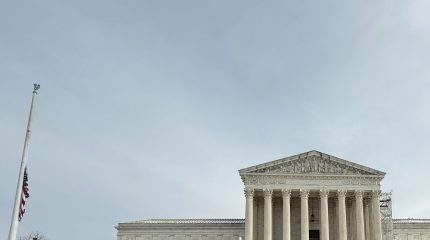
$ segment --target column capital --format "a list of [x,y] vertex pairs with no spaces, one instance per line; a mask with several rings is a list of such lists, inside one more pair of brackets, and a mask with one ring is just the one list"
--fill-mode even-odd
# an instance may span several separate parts
[[370,204],[371,200],[370,198],[366,197],[363,198],[363,203],[365,206]]
[[254,197],[254,193],[255,193],[254,189],[250,188],[245,188],[244,191],[245,197]]
[[321,189],[319,193],[321,199],[322,198],[327,198],[329,193],[329,191],[324,189]]
[[281,190],[282,192],[282,196],[286,198],[290,198],[291,196],[291,189],[283,189]]
[[374,190],[372,191],[371,192],[371,197],[374,198],[378,198],[378,200],[381,194],[381,190]]
[[273,193],[273,189],[263,189],[264,195],[264,197],[272,197]]
[[363,191],[361,190],[355,190],[355,199],[363,199]]
[[307,189],[300,189],[300,197],[302,198],[306,198],[306,200],[309,196],[309,190]]
[[342,189],[337,191],[337,196],[338,198],[341,197],[345,198],[346,196],[347,191]]

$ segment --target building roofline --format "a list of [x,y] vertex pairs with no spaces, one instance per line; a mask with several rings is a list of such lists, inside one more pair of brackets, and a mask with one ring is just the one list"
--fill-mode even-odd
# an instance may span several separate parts
[[245,168],[239,170],[239,175],[250,173],[253,171],[263,168],[269,167],[280,164],[290,161],[299,159],[307,156],[311,156],[315,155],[320,156],[324,156],[336,162],[360,169],[368,172],[375,175],[384,176],[386,175],[386,173],[366,166],[362,165],[340,158],[315,150],[310,151],[283,158],[256,165]]
[[407,218],[405,219],[392,219],[393,223],[430,223],[430,219],[417,219],[411,218]]
[[246,219],[216,219],[218,218],[210,219],[205,219],[195,218],[197,219],[189,218],[179,218],[171,219],[167,218],[165,219],[147,219],[135,221],[120,223],[121,224],[243,224],[245,220]]

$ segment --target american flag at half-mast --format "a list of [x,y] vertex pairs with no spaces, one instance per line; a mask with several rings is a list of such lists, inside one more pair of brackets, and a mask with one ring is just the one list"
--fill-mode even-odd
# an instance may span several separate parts
[[21,197],[21,201],[19,211],[18,219],[20,222],[25,212],[25,206],[26,202],[29,197],[28,180],[27,169],[25,168],[23,179],[22,192]]

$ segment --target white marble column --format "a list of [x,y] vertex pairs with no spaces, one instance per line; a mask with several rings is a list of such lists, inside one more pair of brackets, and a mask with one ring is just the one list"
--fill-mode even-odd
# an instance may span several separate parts
[[355,211],[356,220],[355,218],[356,224],[356,240],[365,240],[365,230],[364,225],[363,198],[363,192],[361,191],[356,190],[355,193]]
[[345,201],[346,191],[344,190],[338,190],[338,199],[339,223],[339,240],[347,240],[347,233],[346,214],[346,206]]
[[372,191],[372,211],[371,216],[372,214],[372,219],[373,233],[372,240],[382,240],[381,218],[380,211],[380,195],[381,191],[379,190],[374,190],[376,191]]
[[254,195],[254,200],[253,221],[253,239],[257,240],[258,238],[257,232],[258,233],[257,219],[259,219],[258,216],[258,209],[259,201]]
[[334,202],[335,204],[335,210],[334,215],[335,213],[334,220],[334,233],[333,240],[339,240],[339,205],[338,201],[335,200]]
[[253,222],[254,216],[253,218],[254,202],[254,189],[245,189],[246,204],[245,223],[245,240],[253,240]]
[[355,212],[356,214],[355,205],[355,198],[351,198],[350,203],[351,201],[350,212],[351,215],[350,222],[346,223],[349,224],[351,228],[351,234],[350,232],[351,240],[357,240],[356,237],[356,225],[355,223],[356,219]]
[[370,232],[369,238],[370,240],[374,240],[374,233],[373,216],[373,205],[372,200],[371,193],[370,191],[369,198],[369,234]]
[[321,208],[320,214],[321,220],[321,224],[320,229],[321,227],[321,240],[329,240],[329,225],[328,206],[328,193],[330,193],[326,190],[320,190],[320,199],[321,205],[320,210]]
[[290,240],[291,238],[291,231],[290,212],[290,206],[291,190],[289,189],[284,189],[282,190],[283,204],[283,240]]
[[346,229],[347,233],[347,239],[349,240],[353,240],[351,235],[352,231],[351,220],[351,202],[349,198],[347,198],[345,199],[346,215],[346,221],[347,225]]
[[309,240],[309,229],[308,204],[309,190],[306,190],[302,189],[301,191],[300,189],[301,205],[301,240]]
[[264,240],[272,240],[272,198],[273,190],[271,189],[264,189]]
[[370,211],[369,206],[369,199],[366,198],[362,201],[364,201],[364,212],[365,230],[365,240],[370,240],[370,222],[369,215]]

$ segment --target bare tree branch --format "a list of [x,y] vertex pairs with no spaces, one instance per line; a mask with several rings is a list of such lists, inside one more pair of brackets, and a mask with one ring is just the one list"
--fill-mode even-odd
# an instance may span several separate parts
[[29,234],[24,236],[21,236],[17,239],[20,240],[49,240],[46,236],[41,233],[38,232],[38,231],[34,231],[36,232],[33,232]]

